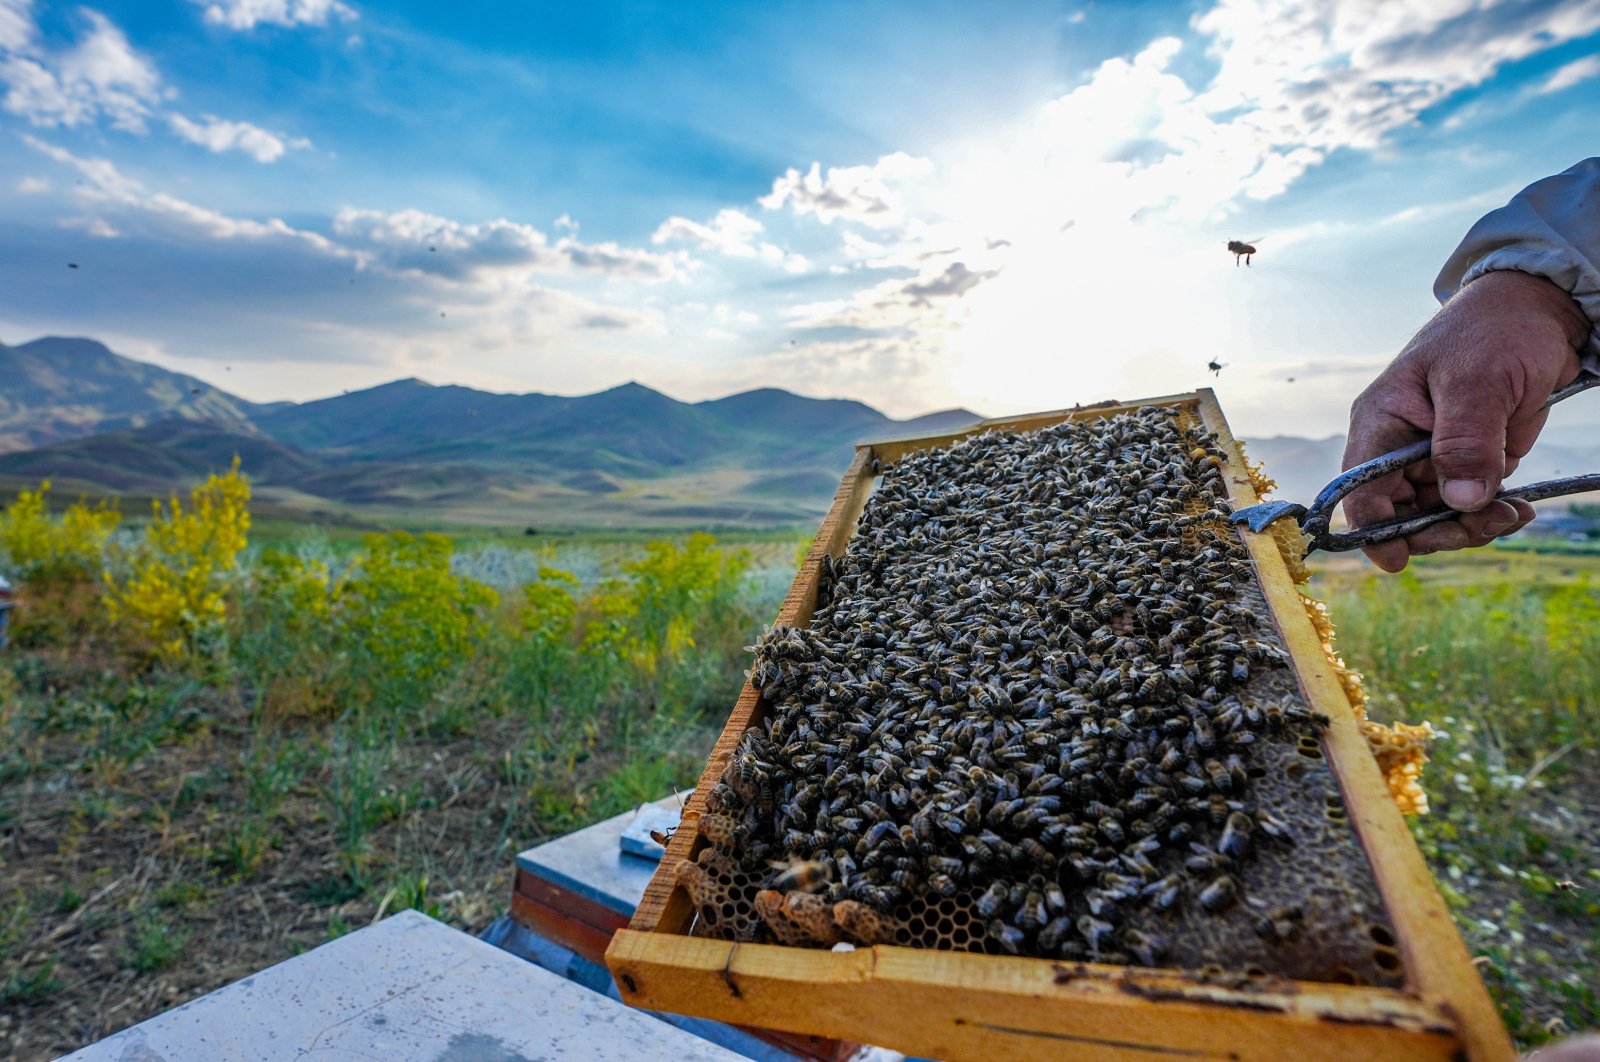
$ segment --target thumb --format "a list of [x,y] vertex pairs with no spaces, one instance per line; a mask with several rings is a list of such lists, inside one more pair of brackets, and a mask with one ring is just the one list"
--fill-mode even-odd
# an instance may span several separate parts
[[1499,490],[1505,472],[1507,427],[1511,412],[1502,401],[1497,401],[1492,389],[1459,385],[1442,387],[1433,395],[1434,413],[1431,454],[1441,499],[1450,507],[1460,512],[1472,512],[1484,508]]

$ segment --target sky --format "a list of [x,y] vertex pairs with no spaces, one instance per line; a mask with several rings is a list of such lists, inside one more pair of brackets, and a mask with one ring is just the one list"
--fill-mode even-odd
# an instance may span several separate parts
[[[45,334],[94,336],[119,352],[198,376],[253,401],[313,399],[406,376],[508,392],[592,393],[633,379],[690,402],[765,386],[863,401],[899,418],[959,405],[992,416],[1214,387],[1238,435],[1339,433],[1351,400],[1434,310],[1433,276],[1472,222],[1529,183],[1600,152],[1600,0],[1242,0],[1093,3],[628,2],[368,3],[357,0],[0,0],[0,340],[13,345]],[[1259,247],[1247,268],[1225,246],[1232,239]]]

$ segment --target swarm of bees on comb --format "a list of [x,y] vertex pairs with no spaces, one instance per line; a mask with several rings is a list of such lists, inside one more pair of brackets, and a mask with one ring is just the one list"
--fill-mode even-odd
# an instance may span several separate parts
[[761,691],[766,715],[740,739],[698,822],[707,844],[676,873],[697,910],[696,933],[738,940],[772,940],[795,946],[878,943],[1383,985],[1402,982],[1400,955],[1318,738],[1326,721],[1304,703],[1240,540],[1228,525],[1222,452],[1192,414],[1172,407],[1150,407],[1030,432],[990,432],[886,466],[844,556],[826,558],[810,625],[772,628],[757,646],[750,680]]

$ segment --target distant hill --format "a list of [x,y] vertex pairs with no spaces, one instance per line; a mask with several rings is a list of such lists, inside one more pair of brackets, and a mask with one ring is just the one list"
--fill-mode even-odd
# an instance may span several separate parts
[[[282,509],[418,522],[490,522],[553,526],[706,524],[807,524],[824,512],[857,441],[953,431],[981,418],[961,408],[899,421],[857,401],[809,398],[772,387],[696,403],[683,403],[635,382],[585,396],[493,393],[406,379],[313,402],[254,404],[191,377],[117,355],[95,340],[49,337],[13,347],[0,344],[0,494],[50,477],[61,491],[162,495],[186,488],[239,455],[260,499]],[[1277,436],[1247,440],[1248,452],[1278,484],[1274,497],[1306,503],[1339,471],[1344,439]],[[1515,484],[1600,469],[1600,447],[1580,444],[1542,442],[1509,480]]]
[[70,438],[175,419],[221,423],[246,434],[252,431],[252,419],[269,407],[257,406],[194,378],[118,355],[93,339],[45,337],[12,348],[0,343],[0,453],[27,449]]
[[564,525],[678,523],[782,524],[811,521],[824,511],[858,440],[952,430],[982,418],[967,410],[947,410],[900,422],[856,401],[811,399],[771,387],[698,403],[683,403],[635,382],[577,397],[499,394],[408,379],[308,403],[253,404],[193,379],[117,355],[93,341],[51,338],[0,351],[0,422],[0,483],[12,486],[49,477],[65,490],[160,494],[185,488],[239,455],[259,497],[285,507],[439,521],[510,521]]

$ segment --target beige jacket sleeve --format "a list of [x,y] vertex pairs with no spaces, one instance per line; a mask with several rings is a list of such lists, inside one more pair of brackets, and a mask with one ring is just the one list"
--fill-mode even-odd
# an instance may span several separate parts
[[1487,214],[1472,227],[1445,264],[1435,282],[1434,292],[1442,303],[1467,284],[1486,273],[1499,270],[1514,270],[1546,277],[1570,293],[1590,320],[1591,330],[1587,345],[1580,353],[1587,368],[1600,372],[1600,157],[1586,159],[1562,173],[1537,181],[1514,196],[1508,204]]

